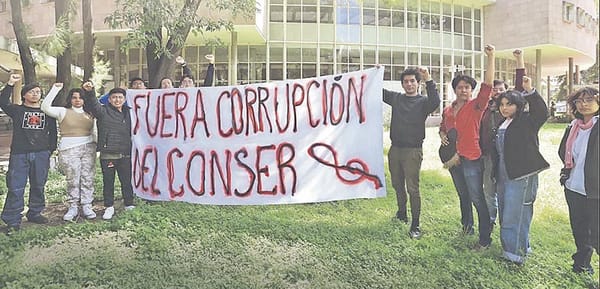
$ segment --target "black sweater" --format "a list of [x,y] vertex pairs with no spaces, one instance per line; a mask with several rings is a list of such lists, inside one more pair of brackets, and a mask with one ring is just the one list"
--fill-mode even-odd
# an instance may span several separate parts
[[130,155],[132,146],[131,135],[131,129],[130,108],[124,104],[121,111],[110,104],[104,105],[100,104],[97,100],[94,91],[84,93],[84,107],[93,115],[97,118],[98,136],[97,151],[108,153],[119,153],[125,155]]
[[393,146],[412,148],[421,148],[425,135],[425,122],[429,114],[436,110],[440,104],[440,100],[436,85],[433,80],[426,81],[427,91],[427,97],[420,95],[410,97],[398,92],[390,91],[383,88],[383,101],[392,107],[392,116],[391,121],[390,136]]
[[13,92],[13,86],[6,85],[0,94],[0,107],[12,118],[13,126],[13,131],[11,147],[11,154],[18,154],[43,151],[47,150],[52,152],[56,149],[57,141],[57,137],[56,120],[46,114],[39,108],[35,108],[22,105],[11,104],[9,99]]
[[519,116],[514,118],[506,130],[504,142],[504,158],[506,169],[508,176],[511,180],[530,175],[549,168],[549,163],[544,159],[539,150],[538,132],[547,119],[547,108],[543,100],[536,90],[532,93],[524,97],[529,104],[529,112],[524,112]]

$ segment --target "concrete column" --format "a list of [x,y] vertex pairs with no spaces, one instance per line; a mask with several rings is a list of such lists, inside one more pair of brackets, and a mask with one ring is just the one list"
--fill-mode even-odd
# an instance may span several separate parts
[[114,40],[115,53],[113,67],[113,79],[115,87],[120,87],[121,83],[121,61],[120,46],[121,38],[117,36]]
[[536,89],[537,91],[541,91],[542,67],[542,53],[541,49],[536,49],[536,72],[535,83]]
[[550,101],[551,94],[551,80],[550,76],[547,76],[547,104],[549,107],[551,100]]
[[575,85],[579,85],[580,83],[580,74],[579,65],[575,65],[574,83]]
[[568,91],[567,89],[568,94],[566,95],[570,95],[573,91],[573,57],[569,57],[568,59],[568,63],[569,63],[567,76],[568,84]]
[[229,71],[229,85],[236,85],[237,83],[237,66],[238,60],[237,56],[238,52],[238,35],[236,31],[232,31],[231,34],[231,43],[229,53],[230,53],[229,58],[229,65],[228,63]]

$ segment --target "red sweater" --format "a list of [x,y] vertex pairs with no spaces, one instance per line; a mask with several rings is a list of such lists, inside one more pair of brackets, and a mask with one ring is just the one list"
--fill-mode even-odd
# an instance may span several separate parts
[[480,121],[483,113],[486,109],[491,92],[492,86],[482,82],[477,98],[467,101],[454,117],[453,112],[456,102],[444,109],[442,123],[439,130],[446,132],[452,128],[457,129],[457,151],[459,155],[470,160],[477,160],[481,155],[481,150],[479,144],[479,139]]

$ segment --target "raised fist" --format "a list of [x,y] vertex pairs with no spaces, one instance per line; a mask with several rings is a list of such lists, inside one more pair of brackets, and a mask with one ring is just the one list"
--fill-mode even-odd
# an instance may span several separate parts
[[184,58],[181,56],[177,56],[175,60],[176,62],[177,63],[181,65],[185,64],[186,63]]
[[428,81],[430,79],[430,75],[427,67],[421,66],[417,68],[419,72],[422,76],[423,80]]
[[495,47],[492,45],[488,44],[486,45],[484,50],[486,55],[489,56],[493,56],[495,52]]
[[82,88],[86,91],[92,91],[94,87],[93,83],[89,81],[85,82],[82,86]]
[[522,56],[522,50],[518,49],[517,49],[513,51],[513,56],[516,57]]
[[9,78],[8,83],[9,85],[13,85],[17,82],[21,80],[21,75],[17,74],[11,74]]
[[214,64],[215,59],[214,55],[210,54],[206,55],[205,54],[205,58],[210,62],[208,63]]
[[62,88],[64,84],[62,83],[54,83],[53,86],[57,88]]

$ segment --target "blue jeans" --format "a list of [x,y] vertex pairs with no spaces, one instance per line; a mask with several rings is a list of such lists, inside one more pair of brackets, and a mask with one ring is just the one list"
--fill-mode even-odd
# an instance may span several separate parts
[[493,156],[490,154],[485,154],[481,156],[484,165],[483,176],[483,189],[487,207],[489,211],[490,217],[490,222],[494,224],[496,219],[497,213],[497,206],[498,208],[497,199],[495,177],[493,176],[494,170],[494,161],[492,160]]
[[22,213],[24,209],[24,196],[25,188],[28,178],[30,186],[27,219],[41,214],[45,206],[44,189],[48,176],[50,151],[41,151],[21,154],[11,154],[9,160],[9,166],[6,178],[8,192],[2,213],[0,218],[9,226],[19,226],[22,218]]
[[515,180],[511,180],[501,174],[497,184],[501,228],[500,234],[504,258],[517,263],[524,263],[527,254],[530,250],[529,241],[529,235],[530,227],[533,215],[533,205],[537,195],[538,179],[538,174]]
[[461,156],[461,164],[463,171],[464,177],[471,201],[475,207],[478,216],[479,240],[480,245],[488,246],[491,242],[491,230],[490,217],[483,190],[483,163],[481,159],[471,160],[465,158]]
[[471,200],[464,175],[462,163],[449,169],[449,171],[452,177],[454,185],[458,194],[459,198],[461,213],[461,224],[465,227],[473,227],[473,219],[472,204]]

